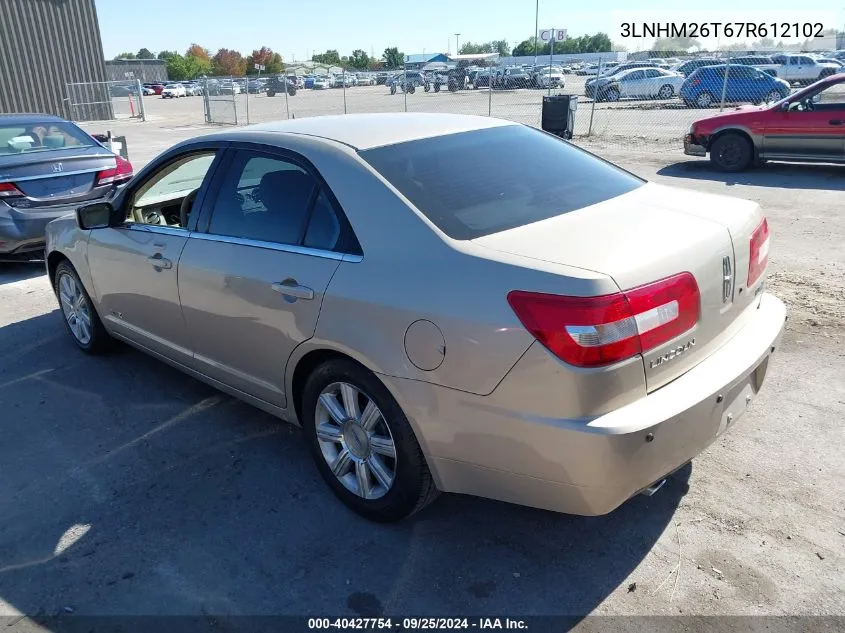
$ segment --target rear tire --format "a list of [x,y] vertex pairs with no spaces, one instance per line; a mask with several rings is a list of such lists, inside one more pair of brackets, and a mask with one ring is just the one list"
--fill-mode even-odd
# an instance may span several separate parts
[[738,172],[747,168],[752,161],[754,152],[750,142],[744,137],[735,133],[727,133],[717,138],[710,147],[710,161],[720,170],[726,172]]
[[658,92],[657,96],[661,99],[670,99],[674,94],[674,88],[668,84],[661,87]]
[[697,107],[702,108],[708,108],[712,106],[714,101],[713,97],[708,91],[704,91],[695,96],[695,103]]
[[619,101],[620,95],[619,91],[615,88],[611,88],[606,90],[604,94],[604,100],[611,102],[615,102]]
[[267,96],[269,97],[273,97],[277,94],[276,93],[275,91],[268,90],[267,92]]
[[[422,509],[439,495],[419,444],[403,411],[387,389],[374,374],[350,360],[334,359],[319,365],[308,378],[303,391],[301,403],[303,429],[313,458],[322,478],[342,503],[365,518],[380,522],[399,521]],[[369,437],[378,436],[381,448],[376,449],[376,443],[362,438],[369,407],[373,404],[376,412]],[[323,405],[325,397],[338,406],[336,415],[331,415],[330,407]],[[352,400],[354,417],[349,416],[348,396]],[[388,474],[389,486],[382,482],[388,478],[376,476]],[[342,474],[337,476],[332,466]]]
[[53,286],[62,313],[64,324],[75,344],[83,351],[90,354],[100,354],[108,350],[112,342],[99,317],[92,301],[70,261],[64,260],[58,264],[53,281]]

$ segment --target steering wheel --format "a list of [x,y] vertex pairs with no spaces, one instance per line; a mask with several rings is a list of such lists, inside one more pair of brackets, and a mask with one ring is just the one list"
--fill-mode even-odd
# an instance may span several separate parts
[[199,189],[197,188],[190,192],[183,200],[180,206],[180,224],[182,228],[187,228],[188,221],[190,212],[191,212],[193,203],[198,193]]
[[164,218],[160,212],[156,210],[152,210],[143,212],[143,217],[144,223],[148,224],[161,225],[166,225]]

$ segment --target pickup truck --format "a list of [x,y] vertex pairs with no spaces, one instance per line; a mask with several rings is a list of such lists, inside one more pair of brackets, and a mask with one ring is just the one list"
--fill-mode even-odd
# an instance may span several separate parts
[[823,78],[836,73],[839,69],[835,64],[820,62],[809,55],[799,54],[791,55],[779,54],[772,57],[773,62],[777,65],[772,69],[766,71],[791,83],[797,83],[803,85],[808,85]]

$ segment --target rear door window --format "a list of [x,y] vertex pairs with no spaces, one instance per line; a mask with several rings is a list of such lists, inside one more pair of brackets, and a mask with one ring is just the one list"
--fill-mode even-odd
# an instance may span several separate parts
[[422,213],[450,238],[468,240],[553,217],[616,197],[642,186],[644,181],[558,138],[525,126],[509,125],[389,145],[360,152],[361,157],[387,179]]

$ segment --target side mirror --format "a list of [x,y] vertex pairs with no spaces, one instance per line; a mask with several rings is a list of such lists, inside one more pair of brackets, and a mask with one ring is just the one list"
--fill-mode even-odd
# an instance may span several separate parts
[[85,230],[91,229],[106,228],[112,226],[116,226],[120,224],[115,208],[110,202],[100,202],[86,205],[79,207],[76,212],[78,225]]

